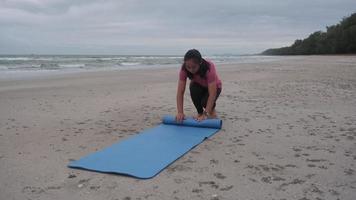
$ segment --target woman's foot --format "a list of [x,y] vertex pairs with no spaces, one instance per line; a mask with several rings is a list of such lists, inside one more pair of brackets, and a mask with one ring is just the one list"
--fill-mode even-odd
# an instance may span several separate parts
[[215,109],[213,109],[213,110],[210,114],[209,112],[208,118],[217,118],[217,115]]
[[197,114],[194,118],[195,120],[200,121],[207,119],[207,116],[203,113],[201,114]]

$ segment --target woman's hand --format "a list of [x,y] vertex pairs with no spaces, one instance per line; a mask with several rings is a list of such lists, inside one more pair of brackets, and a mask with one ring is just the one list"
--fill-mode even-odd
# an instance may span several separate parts
[[184,113],[177,113],[176,116],[176,121],[180,123],[183,121],[185,117]]
[[195,120],[200,121],[207,119],[207,117],[204,113],[202,114],[197,114],[194,118]]

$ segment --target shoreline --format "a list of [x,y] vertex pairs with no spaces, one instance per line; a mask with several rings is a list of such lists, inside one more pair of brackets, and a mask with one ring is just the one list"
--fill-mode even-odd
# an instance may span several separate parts
[[[121,62],[125,65],[118,65],[114,63],[108,63],[107,66],[97,63],[99,65],[97,66],[93,63],[78,62],[72,55],[73,63],[61,63],[60,59],[57,61],[48,61],[49,68],[35,67],[31,67],[30,69],[26,69],[24,62],[17,68],[13,66],[9,69],[4,63],[2,67],[5,69],[0,70],[0,81],[4,79],[12,79],[16,80],[25,79],[33,79],[37,77],[50,76],[54,76],[63,74],[80,73],[92,72],[111,71],[121,71],[143,69],[155,69],[174,68],[179,66],[179,63],[161,64],[158,63],[154,64],[148,64],[133,62],[134,63],[127,62],[129,63]],[[222,65],[235,65],[243,63],[253,63],[268,62],[272,62],[277,60],[286,59],[286,57],[276,56],[264,56],[250,55],[248,56],[240,56],[234,57],[235,61],[221,60],[221,57],[206,57],[207,59],[212,60],[215,64]],[[26,60],[29,59],[27,65],[39,65],[39,61],[33,62],[30,57],[26,58],[21,58]],[[86,59],[92,60],[93,58],[89,56],[85,56]],[[62,67],[67,65],[74,66],[80,66],[78,67]],[[58,68],[50,68],[53,64]],[[53,58],[56,58],[56,54],[49,58]],[[226,59],[232,59],[226,56],[225,55]],[[138,58],[141,56],[133,56]],[[151,59],[156,57],[148,57]],[[112,59],[118,59],[113,57]],[[157,57],[158,59],[163,59],[161,58]],[[11,63],[7,64],[11,66]]]

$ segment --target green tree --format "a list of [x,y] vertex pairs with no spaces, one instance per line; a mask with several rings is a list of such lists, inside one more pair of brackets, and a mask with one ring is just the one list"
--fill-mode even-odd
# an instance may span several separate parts
[[298,39],[289,47],[285,47],[273,49],[268,49],[261,53],[267,55],[302,55],[323,54],[327,54],[356,53],[356,13],[354,13],[350,16],[342,19],[339,24],[334,25],[326,27],[326,32],[318,31],[311,34],[307,38],[302,40]]

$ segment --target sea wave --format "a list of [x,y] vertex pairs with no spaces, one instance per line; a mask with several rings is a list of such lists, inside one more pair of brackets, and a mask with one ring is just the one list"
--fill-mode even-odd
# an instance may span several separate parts
[[76,64],[59,64],[58,66],[61,68],[83,68],[87,65],[82,63],[78,63]]
[[[131,69],[148,68],[165,67],[180,66],[183,62],[183,56],[173,55],[166,55],[162,56],[154,55],[0,55],[0,67],[1,73],[8,71],[42,71],[46,70],[51,71],[87,70],[100,69],[100,70],[107,69],[118,69],[122,70]],[[217,64],[242,63],[271,61],[282,58],[275,56],[269,56],[249,55],[245,56],[237,55],[212,55],[204,57],[212,61]]]
[[118,65],[125,66],[132,66],[139,65],[142,63],[138,62],[120,62],[122,63],[118,63]]
[[0,70],[7,70],[10,69],[6,66],[4,66],[0,65]]

